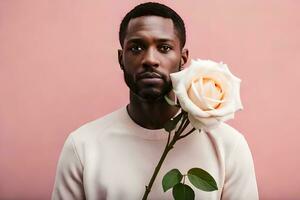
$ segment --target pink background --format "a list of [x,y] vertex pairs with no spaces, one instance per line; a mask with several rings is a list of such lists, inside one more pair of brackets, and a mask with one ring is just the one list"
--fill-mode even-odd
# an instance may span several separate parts
[[[0,196],[1,200],[50,199],[58,157],[64,141],[69,133],[84,123],[104,115],[128,103],[128,91],[123,81],[123,77],[117,62],[118,36],[118,26],[124,14],[141,0],[128,2],[112,0],[108,1],[51,0],[10,1],[0,0]],[[253,154],[261,199],[283,199],[288,200],[300,198],[299,182],[300,153],[299,114],[300,59],[300,1],[292,0],[272,0],[262,1],[258,0],[202,1],[175,1],[162,1],[171,6],[183,17],[186,23],[188,36],[187,46],[190,50],[191,58],[211,59],[228,63],[233,72],[242,79],[242,98],[245,109],[237,114],[236,119],[230,123],[244,134],[248,141]]]

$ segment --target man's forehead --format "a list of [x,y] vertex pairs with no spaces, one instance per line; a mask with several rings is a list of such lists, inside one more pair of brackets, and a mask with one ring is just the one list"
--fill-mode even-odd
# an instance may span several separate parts
[[178,39],[174,26],[172,19],[160,17],[158,16],[141,16],[143,17],[139,17],[131,19],[129,23],[127,28],[125,40],[132,38],[147,36],[153,36],[158,38],[162,38],[172,40]]

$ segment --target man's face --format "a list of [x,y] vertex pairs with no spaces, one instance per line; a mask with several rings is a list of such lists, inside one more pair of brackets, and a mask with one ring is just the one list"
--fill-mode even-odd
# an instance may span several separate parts
[[123,68],[125,81],[131,91],[143,99],[149,101],[154,101],[158,100],[170,92],[172,88],[169,74],[178,71],[181,65],[185,63],[187,59],[187,52],[182,53],[178,36],[177,36],[171,19],[164,18],[156,16],[144,16],[136,18],[130,20],[127,30],[123,45],[123,49],[119,51],[119,60],[120,64]]

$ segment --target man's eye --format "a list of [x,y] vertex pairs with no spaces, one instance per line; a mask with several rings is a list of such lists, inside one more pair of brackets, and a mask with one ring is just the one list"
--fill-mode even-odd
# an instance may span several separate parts
[[131,47],[130,46],[130,51],[135,52],[133,53],[137,53],[143,50],[143,49],[140,45],[136,45]]
[[161,45],[159,48],[160,51],[164,53],[165,53],[169,52],[172,48],[168,45]]

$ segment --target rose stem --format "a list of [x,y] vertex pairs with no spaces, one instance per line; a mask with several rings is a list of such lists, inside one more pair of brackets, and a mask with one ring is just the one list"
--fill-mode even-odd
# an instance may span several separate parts
[[[145,192],[143,196],[142,200],[147,200],[147,198],[151,190],[153,184],[163,163],[168,153],[173,147],[175,144],[179,139],[179,137],[182,131],[185,129],[189,122],[188,120],[186,121],[187,118],[183,118],[183,119],[178,130],[175,132],[174,136],[169,144],[169,140],[170,138],[171,132],[169,132],[168,141],[161,157],[157,165],[148,185],[149,186],[146,186]],[[182,127],[183,123],[185,125]]]

